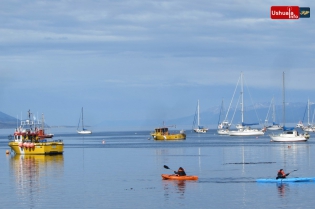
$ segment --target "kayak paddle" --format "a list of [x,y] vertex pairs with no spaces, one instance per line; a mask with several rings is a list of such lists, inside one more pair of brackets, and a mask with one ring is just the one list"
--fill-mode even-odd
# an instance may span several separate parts
[[296,170],[298,169],[294,170],[286,174],[287,177],[290,173],[291,173],[295,171],[298,171]]
[[167,169],[173,170],[174,172],[176,171],[170,168],[166,165],[164,165],[164,168]]

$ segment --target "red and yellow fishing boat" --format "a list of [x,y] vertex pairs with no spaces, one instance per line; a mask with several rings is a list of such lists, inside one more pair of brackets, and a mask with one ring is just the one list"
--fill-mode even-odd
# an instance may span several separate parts
[[12,141],[9,142],[9,145],[13,151],[17,154],[28,155],[41,155],[62,154],[63,150],[64,144],[62,140],[53,140],[49,141],[45,138],[50,138],[54,135],[50,134],[45,134],[45,131],[43,127],[37,126],[41,123],[37,123],[31,118],[32,113],[28,110],[28,119],[21,122],[20,127],[15,130]]

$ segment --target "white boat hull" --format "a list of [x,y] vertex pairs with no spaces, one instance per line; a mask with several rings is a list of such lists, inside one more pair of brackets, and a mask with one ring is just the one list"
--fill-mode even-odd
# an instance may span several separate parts
[[300,142],[307,141],[309,139],[309,135],[307,134],[298,134],[297,131],[288,131],[277,135],[268,135],[270,136],[272,140],[270,141],[279,142]]
[[303,131],[310,132],[315,132],[315,128],[309,127],[311,128],[303,128]]
[[218,129],[217,132],[219,135],[229,135],[229,131],[230,133],[229,129]]
[[199,133],[205,133],[209,130],[207,129],[194,129],[194,132]]
[[82,131],[77,131],[78,134],[92,134],[92,131],[88,130],[80,130]]
[[230,131],[229,134],[231,136],[259,136],[264,135],[264,132],[257,129],[240,129],[236,131]]
[[267,127],[268,130],[282,130],[282,127],[278,126],[270,126],[272,127]]

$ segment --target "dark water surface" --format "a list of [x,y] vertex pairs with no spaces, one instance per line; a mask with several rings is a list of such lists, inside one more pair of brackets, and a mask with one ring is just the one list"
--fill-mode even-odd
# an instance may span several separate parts
[[[0,194],[1,208],[178,208],[265,208],[314,208],[315,202],[314,194],[315,188],[315,182],[279,184],[271,183],[255,183],[256,178],[274,178],[278,170],[282,168],[287,172],[298,169],[298,171],[291,173],[289,177],[315,177],[315,135],[311,133],[311,138],[308,142],[292,143],[272,143],[268,135],[261,137],[241,137],[219,136],[213,131],[203,134],[198,134],[187,132],[187,139],[183,141],[155,141],[150,138],[149,131],[129,132],[97,132],[87,136],[78,135],[73,131],[55,131],[55,139],[63,139],[65,144],[63,155],[55,156],[32,156],[6,155],[4,151],[9,150],[7,137],[10,132],[3,130],[0,135],[0,183],[1,189]],[[177,170],[179,166],[184,167],[188,175],[199,175],[199,181],[169,181],[161,179],[161,173],[172,174],[172,170],[162,168],[166,164],[172,169]]]

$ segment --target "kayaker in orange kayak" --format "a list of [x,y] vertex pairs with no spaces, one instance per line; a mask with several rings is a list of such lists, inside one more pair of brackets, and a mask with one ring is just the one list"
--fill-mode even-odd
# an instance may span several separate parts
[[179,176],[186,176],[185,170],[181,167],[180,166],[177,172],[175,171],[173,172]]
[[277,179],[282,178],[280,179],[286,178],[287,174],[286,175],[283,169],[280,169],[277,174]]

